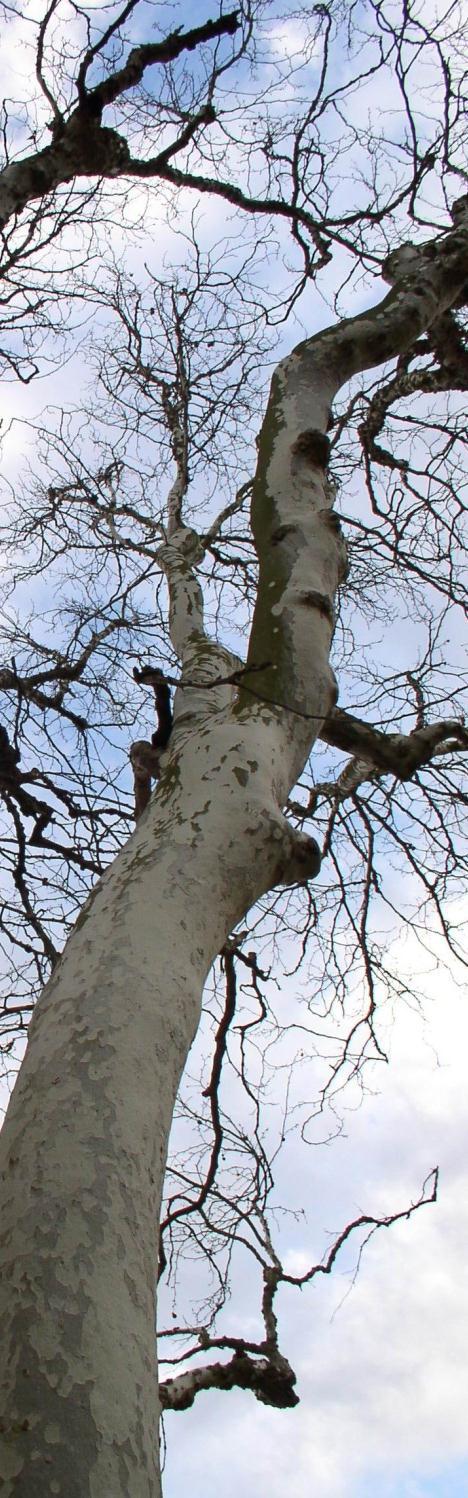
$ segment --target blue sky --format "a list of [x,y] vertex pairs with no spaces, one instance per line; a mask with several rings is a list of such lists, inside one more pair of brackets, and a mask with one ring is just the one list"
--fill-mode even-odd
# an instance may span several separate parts
[[445,1464],[430,1476],[426,1476],[413,1470],[401,1472],[387,1482],[380,1472],[374,1471],[358,1482],[349,1498],[375,1498],[378,1492],[378,1498],[465,1498],[468,1493],[468,1459],[462,1462]]

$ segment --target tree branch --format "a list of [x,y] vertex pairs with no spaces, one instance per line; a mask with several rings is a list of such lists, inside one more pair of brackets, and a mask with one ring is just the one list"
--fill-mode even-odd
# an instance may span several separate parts
[[409,780],[415,772],[431,761],[434,754],[446,742],[463,750],[468,749],[468,730],[463,724],[455,720],[446,720],[414,729],[410,734],[386,734],[339,708],[335,708],[320,729],[320,738],[325,742],[366,762],[375,769],[393,774],[400,780]]
[[[121,95],[136,87],[141,81],[147,68],[159,64],[166,65],[174,61],[185,52],[194,50],[206,42],[225,36],[234,35],[240,25],[240,12],[235,10],[183,33],[179,30],[169,34],[162,42],[140,44],[131,50],[123,67],[89,91],[85,91],[85,80],[90,64],[102,49],[112,30],[87,52],[79,71],[77,82],[78,94],[95,115],[101,115],[103,108],[111,104]],[[122,22],[135,5],[135,0],[131,0],[117,23]]]
[[204,1389],[214,1388],[225,1391],[236,1387],[251,1391],[260,1402],[275,1408],[293,1408],[300,1402],[294,1390],[296,1376],[285,1358],[277,1358],[275,1362],[266,1357],[255,1359],[246,1352],[235,1352],[230,1362],[212,1364],[177,1376],[160,1384],[160,1397],[162,1409],[180,1410],[189,1408],[194,1402],[196,1395]]

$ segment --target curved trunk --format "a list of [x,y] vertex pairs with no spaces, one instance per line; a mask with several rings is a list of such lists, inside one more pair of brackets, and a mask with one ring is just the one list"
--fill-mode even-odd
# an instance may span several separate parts
[[154,1307],[159,1209],[169,1130],[180,1075],[198,1022],[204,978],[229,931],[259,894],[288,871],[289,838],[273,787],[282,787],[288,752],[280,725],[262,715],[246,724],[227,715],[199,730],[171,755],[157,792],[132,837],[89,900],[34,1014],[28,1049],[0,1141],[3,1196],[0,1239],[4,1309],[0,1355],[2,1371],[2,1492],[23,1497],[155,1498],[159,1491]]
[[158,1215],[169,1128],[180,1075],[198,1020],[204,978],[226,936],[260,894],[277,883],[304,880],[318,871],[315,841],[293,834],[280,810],[334,701],[335,687],[327,659],[333,626],[333,598],[343,567],[343,545],[330,513],[333,496],[325,475],[329,407],[336,391],[353,373],[401,353],[460,293],[466,279],[467,200],[459,201],[453,232],[433,244],[389,256],[388,273],[396,285],[380,306],[304,342],[277,370],[261,435],[252,520],[260,567],[258,598],[239,701],[231,701],[237,663],[204,636],[201,593],[194,574],[202,543],[176,520],[160,558],[169,583],[172,639],[184,666],[169,754],[158,790],[128,843],[89,900],[34,1016],[29,1045],[1,1138],[2,1407],[2,1493],[9,1498],[159,1498],[154,1305]]

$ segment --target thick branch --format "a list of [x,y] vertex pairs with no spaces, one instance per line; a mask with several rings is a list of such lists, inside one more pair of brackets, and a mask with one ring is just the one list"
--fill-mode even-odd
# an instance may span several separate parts
[[458,326],[453,312],[449,310],[433,323],[426,338],[416,345],[414,355],[424,355],[433,351],[438,361],[437,367],[426,367],[410,370],[406,367],[410,360],[410,355],[402,359],[394,377],[379,388],[370,401],[365,419],[359,427],[359,433],[368,464],[371,459],[391,468],[404,470],[410,467],[407,460],[390,452],[376,441],[384,425],[387,413],[396,401],[409,398],[415,394],[431,394],[454,389],[468,390],[468,353],[461,330]]
[[429,762],[444,743],[449,742],[452,748],[468,749],[468,731],[464,725],[454,720],[447,720],[417,728],[407,735],[399,734],[387,734],[336,707],[321,727],[320,736],[324,742],[351,754],[361,761],[365,761],[375,769],[391,773],[401,780],[408,780],[420,769]]
[[254,1359],[247,1353],[236,1353],[227,1364],[217,1363],[193,1370],[160,1384],[160,1407],[180,1410],[190,1408],[200,1390],[214,1388],[227,1391],[235,1387],[250,1390],[261,1403],[277,1408],[292,1408],[300,1402],[294,1391],[296,1377],[287,1360],[279,1357],[274,1361],[267,1358]]
[[167,64],[186,51],[191,51],[204,42],[221,36],[234,34],[239,25],[238,12],[233,12],[185,33],[173,33],[162,42],[143,44],[130,52],[125,65],[87,93],[84,86],[87,70],[103,43],[86,53],[77,81],[79,104],[66,121],[54,111],[53,137],[51,144],[27,157],[10,163],[0,174],[0,227],[4,228],[12,214],[19,214],[29,202],[46,196],[62,185],[82,176],[113,178],[125,173],[130,163],[130,153],[126,140],[114,130],[101,126],[102,109],[140,82],[147,67],[158,62]]
[[170,539],[159,549],[158,559],[166,575],[169,592],[169,620],[172,644],[182,662],[181,692],[176,693],[174,708],[174,721],[190,720],[192,729],[196,720],[202,720],[230,705],[235,697],[233,675],[242,663],[231,651],[209,638],[205,631],[202,587],[197,572],[205,550],[203,540],[192,528],[181,525],[171,535]]
[[352,375],[404,354],[428,328],[439,322],[446,310],[457,304],[468,283],[468,194],[452,206],[454,228],[438,238],[419,245],[404,245],[390,256],[383,266],[384,278],[392,281],[392,289],[380,305],[352,318],[341,321],[298,346],[296,355],[307,357],[315,369],[320,367],[326,379],[324,394],[325,401],[332,380],[337,391]]
[[114,178],[124,173],[130,157],[127,143],[115,130],[102,127],[88,116],[85,110],[79,108],[69,118],[49,146],[7,166],[0,174],[0,228],[4,228],[12,215],[17,215],[32,201],[46,197],[57,188],[79,177],[93,177]]
[[142,80],[147,68],[157,64],[168,65],[186,52],[192,51],[206,42],[228,35],[234,35],[240,25],[239,11],[235,10],[186,32],[176,31],[170,34],[161,42],[143,44],[132,49],[123,67],[84,94],[85,77],[91,62],[102,47],[102,41],[87,53],[81,66],[77,81],[80,94],[95,115],[101,114],[104,107],[112,103],[121,95],[136,87]]
[[204,636],[204,620],[203,593],[197,574],[197,569],[203,557],[204,549],[196,531],[181,524],[158,550],[158,560],[166,576],[169,592],[169,619],[172,644],[178,655],[183,658],[186,646],[195,635],[198,639]]
[[[287,702],[298,745],[298,774],[322,723],[333,708],[333,680],[328,669],[328,655],[334,619],[333,605],[337,584],[344,575],[345,559],[338,521],[331,512],[334,495],[325,475],[329,448],[327,433],[333,400],[339,388],[354,374],[403,353],[459,299],[467,280],[468,236],[468,197],[453,206],[454,229],[439,239],[418,247],[405,245],[385,263],[384,273],[394,286],[381,305],[329,328],[300,344],[275,372],[259,443],[259,455],[252,500],[252,527],[261,569],[247,665],[256,668],[258,674],[245,677],[241,693],[242,705],[256,698],[275,707]],[[427,756],[427,743],[418,742],[403,770],[413,773],[419,750]],[[272,663],[263,672],[257,670],[260,660]]]

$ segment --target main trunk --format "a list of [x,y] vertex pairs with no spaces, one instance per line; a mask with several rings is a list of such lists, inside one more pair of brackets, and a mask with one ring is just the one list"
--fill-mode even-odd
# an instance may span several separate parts
[[283,790],[286,743],[279,725],[264,713],[245,724],[228,714],[191,736],[171,759],[148,812],[87,905],[36,1010],[26,1057],[0,1140],[3,1199],[1,1231],[3,1314],[0,1361],[2,1372],[2,1492],[22,1498],[156,1498],[159,1493],[158,1424],[154,1306],[159,1208],[170,1123],[179,1079],[198,1020],[204,977],[230,929],[257,896],[282,873],[286,837],[277,799]]

